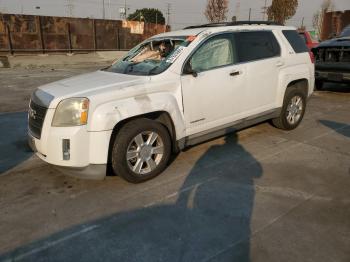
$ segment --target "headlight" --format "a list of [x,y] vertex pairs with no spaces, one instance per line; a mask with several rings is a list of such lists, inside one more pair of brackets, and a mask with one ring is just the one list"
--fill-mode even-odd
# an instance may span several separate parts
[[87,98],[70,98],[61,101],[57,107],[53,119],[52,126],[59,127],[79,126],[87,124],[88,117],[89,101]]

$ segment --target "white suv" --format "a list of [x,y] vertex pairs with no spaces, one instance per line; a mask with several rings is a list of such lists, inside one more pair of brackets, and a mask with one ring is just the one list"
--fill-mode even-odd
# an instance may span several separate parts
[[215,137],[270,119],[276,127],[287,130],[295,129],[302,120],[305,111],[307,99],[314,89],[314,67],[306,46],[294,28],[265,23],[238,23],[212,24],[186,28],[180,31],[166,33],[152,37],[134,48],[123,58],[106,69],[41,86],[32,95],[29,112],[29,142],[41,159],[71,174],[93,179],[102,179],[106,176],[107,165],[111,166],[114,173],[133,183],[143,182],[156,176],[164,170],[172,153]]

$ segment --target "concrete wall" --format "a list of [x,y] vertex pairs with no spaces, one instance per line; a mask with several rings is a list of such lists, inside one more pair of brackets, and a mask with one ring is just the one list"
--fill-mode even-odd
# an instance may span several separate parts
[[163,25],[150,24],[140,23],[136,21],[129,21],[90,19],[41,16],[6,14],[0,14],[0,53],[8,53],[63,52],[71,52],[103,50],[124,50],[129,49],[150,36],[169,30],[170,28]]

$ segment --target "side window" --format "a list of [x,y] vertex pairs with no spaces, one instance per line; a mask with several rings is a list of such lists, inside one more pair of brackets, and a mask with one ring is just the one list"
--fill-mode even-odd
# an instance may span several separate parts
[[209,39],[195,52],[190,61],[193,70],[197,72],[201,72],[223,66],[230,65],[234,63],[234,52],[232,42],[232,38],[233,38],[232,34],[224,34],[213,37]]
[[305,41],[300,37],[296,30],[283,30],[282,32],[296,53],[302,53],[307,52],[309,51],[307,46],[306,45]]
[[246,62],[263,59],[279,56],[280,54],[280,47],[275,37],[271,31],[253,31],[251,32],[240,32],[235,35],[236,43],[239,59],[240,62]]

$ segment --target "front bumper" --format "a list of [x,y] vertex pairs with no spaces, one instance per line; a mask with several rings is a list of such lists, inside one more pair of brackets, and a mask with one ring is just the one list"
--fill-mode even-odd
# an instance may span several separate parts
[[52,166],[56,169],[62,173],[69,176],[85,179],[94,180],[101,180],[105,179],[107,171],[107,166],[106,164],[102,164],[100,165],[90,165],[85,167],[79,168],[68,167],[56,166]]
[[323,81],[335,82],[344,83],[349,83],[350,81],[350,73],[348,72],[338,72],[320,71],[316,70],[315,75],[316,80]]
[[[108,151],[112,130],[96,132],[89,132],[87,126],[69,127],[51,127],[51,121],[53,116],[54,110],[49,109],[45,118],[40,139],[36,138],[29,132],[28,135],[28,141],[30,146],[39,158],[48,163],[54,166],[61,171],[66,174],[82,178],[91,179],[103,179],[106,175],[106,167],[108,159]],[[63,153],[65,152],[64,140],[69,140],[69,157]]]
[[344,62],[316,62],[315,69],[315,76],[316,80],[322,81],[335,82],[350,82],[350,63]]
[[[107,155],[106,157],[104,163],[96,164],[92,164],[90,163],[85,166],[78,166],[74,165],[71,161],[76,162],[76,160],[72,159],[67,160],[63,160],[63,153],[61,158],[55,159],[38,151],[36,144],[41,141],[28,134],[28,144],[33,151],[40,159],[50,164],[57,170],[66,175],[84,179],[97,180],[102,180],[106,177],[107,171]],[[64,165],[62,165],[62,161],[65,161]]]

